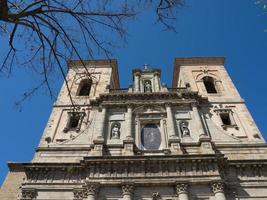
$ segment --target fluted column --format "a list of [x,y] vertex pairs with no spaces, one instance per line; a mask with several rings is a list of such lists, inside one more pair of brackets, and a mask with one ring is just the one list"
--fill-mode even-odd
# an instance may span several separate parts
[[171,106],[171,104],[166,104],[167,120],[167,127],[168,135],[169,139],[173,139],[177,138],[177,137],[175,133],[175,129],[173,116]]
[[133,199],[134,185],[130,184],[126,184],[122,185],[122,195],[124,200],[131,200]]
[[178,183],[176,186],[176,192],[179,199],[180,200],[189,200],[188,189],[188,184],[186,183]]
[[211,187],[214,194],[215,195],[215,199],[218,200],[226,200],[225,194],[224,191],[224,183],[222,182],[216,182],[212,183]]

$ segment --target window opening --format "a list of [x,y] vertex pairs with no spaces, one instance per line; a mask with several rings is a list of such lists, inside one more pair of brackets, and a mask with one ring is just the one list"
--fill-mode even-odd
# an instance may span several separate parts
[[203,80],[203,82],[205,86],[207,93],[217,93],[217,91],[215,87],[214,79],[211,77],[204,77]]
[[223,125],[230,126],[228,125],[232,125],[231,119],[230,118],[229,113],[221,113],[220,115]]
[[73,115],[70,117],[70,121],[69,128],[72,129],[77,128],[79,124],[80,116],[76,114],[77,115]]
[[69,117],[68,122],[66,126],[63,131],[66,132],[70,131],[71,130],[75,130],[77,133],[80,129],[81,121],[83,116],[82,113],[69,113]]
[[78,91],[78,96],[89,96],[91,88],[91,80],[86,79],[86,80],[81,81],[80,86],[79,93]]

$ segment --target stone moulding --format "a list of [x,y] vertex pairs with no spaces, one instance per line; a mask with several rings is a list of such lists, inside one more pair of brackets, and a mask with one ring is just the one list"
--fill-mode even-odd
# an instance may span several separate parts
[[143,105],[144,102],[149,103],[149,101],[153,101],[155,104],[155,99],[158,103],[159,102],[169,103],[167,102],[173,103],[174,101],[178,103],[187,103],[185,104],[197,102],[202,103],[207,103],[208,99],[199,95],[198,92],[194,92],[187,89],[183,89],[179,90],[177,87],[177,91],[165,92],[142,93],[116,93],[118,94],[111,93],[101,94],[100,97],[96,98],[96,99],[91,101],[92,105],[98,105],[103,102],[111,102],[114,107],[114,102],[122,103],[122,100],[135,101],[141,101]]

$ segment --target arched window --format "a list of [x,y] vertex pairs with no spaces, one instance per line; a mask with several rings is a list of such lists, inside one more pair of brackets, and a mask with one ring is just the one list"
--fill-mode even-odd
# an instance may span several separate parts
[[80,84],[78,91],[77,96],[89,96],[91,88],[92,81],[89,79],[85,79],[81,81]]
[[217,93],[216,87],[215,86],[215,82],[213,78],[209,76],[207,76],[203,78],[203,82],[205,86],[207,93]]

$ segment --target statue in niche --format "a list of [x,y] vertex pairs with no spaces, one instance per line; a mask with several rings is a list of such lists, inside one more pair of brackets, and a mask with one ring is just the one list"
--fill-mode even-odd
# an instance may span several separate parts
[[190,131],[188,127],[189,123],[186,121],[181,121],[180,124],[180,129],[183,137],[190,136]]
[[120,126],[121,126],[119,122],[114,122],[113,124],[112,122],[111,129],[111,139],[119,139],[120,137]]
[[152,86],[151,81],[147,80],[146,80],[144,84],[144,91],[147,92],[152,92]]

